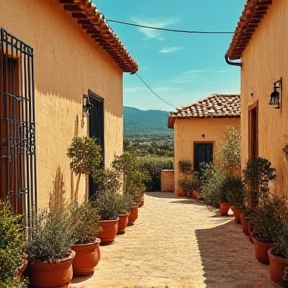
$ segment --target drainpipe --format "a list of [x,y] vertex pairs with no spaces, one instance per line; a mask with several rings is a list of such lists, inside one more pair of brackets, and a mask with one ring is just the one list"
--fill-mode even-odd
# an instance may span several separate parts
[[227,64],[235,66],[239,66],[242,67],[242,63],[240,62],[232,62],[229,60],[228,53],[226,53],[225,56],[225,60]]

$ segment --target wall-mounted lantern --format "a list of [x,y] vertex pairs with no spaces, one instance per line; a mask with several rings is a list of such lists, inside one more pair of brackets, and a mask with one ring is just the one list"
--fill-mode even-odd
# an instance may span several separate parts
[[[275,81],[274,80],[273,86],[273,90],[270,96],[270,102],[267,104],[271,105],[276,106],[275,109],[280,109],[280,94],[282,97],[282,76],[279,80]],[[281,89],[281,95],[277,90],[277,89]]]

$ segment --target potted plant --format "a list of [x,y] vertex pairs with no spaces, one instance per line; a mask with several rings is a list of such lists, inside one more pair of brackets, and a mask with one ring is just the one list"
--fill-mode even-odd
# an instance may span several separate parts
[[100,251],[99,247],[100,243],[100,238],[97,237],[97,235],[101,230],[99,223],[99,215],[97,210],[93,208],[90,202],[87,202],[80,205],[75,204],[71,210],[72,221],[75,225],[74,233],[74,237],[75,241],[71,248],[76,254],[73,261],[73,276],[80,276],[89,275],[94,272],[94,268],[98,263],[100,259]]
[[283,203],[284,203],[279,211],[280,219],[280,225],[275,229],[279,230],[274,232],[273,241],[274,246],[268,250],[269,264],[270,262],[269,271],[271,280],[277,283],[282,279],[284,270],[288,265],[288,209],[286,199],[282,199]]
[[271,195],[270,197],[259,203],[257,207],[253,211],[252,221],[253,223],[253,234],[252,238],[254,243],[256,259],[260,262],[264,264],[269,264],[268,251],[273,245],[274,247],[273,240],[278,232],[281,228],[281,218],[283,217],[282,213],[285,208],[286,204],[283,200],[275,195]]
[[258,158],[253,158],[248,160],[246,166],[243,170],[244,183],[246,184],[248,192],[249,202],[249,206],[253,209],[258,206],[259,201],[261,201],[268,197],[269,197],[270,191],[269,182],[276,179],[276,170],[272,166],[270,161],[266,159],[261,157],[256,157]]
[[31,225],[28,231],[28,241],[25,250],[28,255],[28,265],[26,270],[30,285],[29,287],[41,287],[66,287],[71,280],[73,276],[72,264],[75,253],[71,248],[71,244],[75,243],[74,232],[74,224],[72,221],[70,212],[67,208],[61,209],[55,209],[52,210],[44,209],[35,210],[30,216],[30,221]]
[[244,205],[244,201],[246,196],[246,192],[244,184],[241,178],[241,177],[231,175],[231,176],[226,177],[223,183],[223,187],[221,187],[227,191],[227,199],[233,212],[235,219],[236,223],[237,223],[241,224],[241,220],[240,218],[242,211],[243,213]]
[[181,196],[189,196],[190,190],[192,194],[193,187],[192,178],[193,171],[193,167],[192,162],[188,159],[183,159],[178,161],[178,167],[180,175],[181,175],[179,180],[178,181],[178,187],[179,185],[180,189],[178,189],[178,195]]
[[67,156],[71,158],[70,167],[73,172],[77,175],[77,179],[75,191],[73,197],[72,202],[78,200],[78,193],[81,175],[94,175],[97,171],[102,161],[101,147],[96,144],[96,139],[92,137],[74,137],[70,146],[67,150]]
[[126,228],[128,224],[128,220],[130,211],[129,211],[131,206],[133,205],[133,201],[131,197],[129,195],[125,195],[122,193],[118,193],[117,196],[118,211],[119,215],[118,226],[117,234],[124,234],[125,232],[125,228]]
[[99,215],[99,223],[101,228],[102,228],[101,232],[97,234],[97,237],[101,239],[100,245],[106,245],[111,244],[114,242],[118,229],[119,212],[117,192],[107,191],[97,191],[97,192],[91,201],[92,206],[98,211]]
[[0,200],[0,287],[17,288],[23,287],[24,282],[21,276],[21,274],[26,267],[27,263],[26,257],[24,253],[25,240],[24,239],[24,233],[20,223],[21,223],[22,217],[21,215],[17,215],[13,213],[11,205],[9,199],[3,201]]
[[201,163],[200,166],[199,181],[200,191],[205,203],[210,206],[217,208],[221,207],[220,206],[219,198],[221,191],[221,186],[223,181],[225,177],[225,175],[222,170],[217,167],[211,162],[209,163]]
[[138,205],[140,201],[144,191],[146,190],[145,183],[149,177],[148,173],[145,169],[141,167],[137,160],[136,156],[128,152],[124,152],[121,156],[115,156],[115,157],[112,163],[112,167],[117,171],[120,171],[123,179],[122,186],[123,194],[128,196],[133,199],[133,204],[130,208],[130,213],[128,219],[128,225],[133,225],[138,217]]

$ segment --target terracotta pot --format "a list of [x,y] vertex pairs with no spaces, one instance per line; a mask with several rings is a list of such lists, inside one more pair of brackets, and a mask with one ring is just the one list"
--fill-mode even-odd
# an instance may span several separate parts
[[73,275],[76,276],[83,276],[93,274],[94,270],[94,267],[96,267],[100,259],[100,250],[99,246],[101,240],[97,237],[94,243],[82,244],[76,244],[71,247],[71,248],[76,254],[73,261]]
[[67,258],[63,259],[56,263],[50,263],[34,262],[32,263],[28,261],[28,265],[26,270],[29,280],[29,288],[45,288],[49,287],[60,288],[68,288],[69,283],[72,279],[73,275],[72,263],[75,256],[75,252],[71,250],[71,255]]
[[265,243],[258,240],[254,237],[252,237],[254,245],[255,251],[255,256],[258,261],[264,264],[269,264],[268,250],[273,247],[274,247],[274,244],[272,243]]
[[118,226],[117,234],[124,234],[125,232],[125,228],[127,227],[128,223],[128,221],[129,213],[125,213],[127,214],[121,214],[119,215]]
[[240,220],[241,218],[242,229],[243,233],[248,236],[250,235],[249,232],[248,227],[249,229],[249,221],[247,220],[245,220],[244,216],[243,218],[243,213],[241,213]]
[[177,195],[183,197],[187,196],[186,195],[185,191],[180,187],[178,187],[177,191]]
[[97,233],[97,237],[101,239],[101,241],[100,245],[106,245],[111,244],[114,242],[118,229],[118,220],[119,218],[115,219],[117,220],[103,220],[99,221],[100,227],[101,225],[102,230],[98,235]]
[[231,211],[232,209],[235,220],[236,223],[241,224],[241,217],[240,217],[242,212],[237,208],[233,206],[231,206]]
[[193,197],[197,199],[198,199],[202,196],[201,195],[197,190],[193,190],[192,193]]
[[137,220],[138,216],[138,207],[132,207],[131,206],[130,211],[128,218],[128,226],[134,225],[134,222]]
[[281,280],[282,280],[284,269],[287,267],[288,263],[288,259],[278,257],[274,255],[273,254],[274,248],[270,248],[268,251],[268,255],[270,263],[269,270],[270,276],[270,280],[275,282],[277,283]]
[[228,215],[228,212],[230,208],[230,204],[227,202],[219,202],[220,206],[220,214],[223,216]]

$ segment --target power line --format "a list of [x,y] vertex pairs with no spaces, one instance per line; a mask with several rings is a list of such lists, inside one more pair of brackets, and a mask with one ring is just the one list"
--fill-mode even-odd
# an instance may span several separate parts
[[176,109],[177,109],[176,107],[162,98],[155,93],[149,86],[140,76],[137,72],[135,73],[139,78],[152,93],[161,100],[167,104],[171,106]]
[[120,21],[116,20],[106,19],[106,21],[111,22],[122,24],[126,25],[139,27],[149,29],[159,30],[164,31],[181,33],[198,34],[232,34],[235,32],[221,31],[203,31],[189,30],[171,29],[156,27],[144,25],[137,24]]

